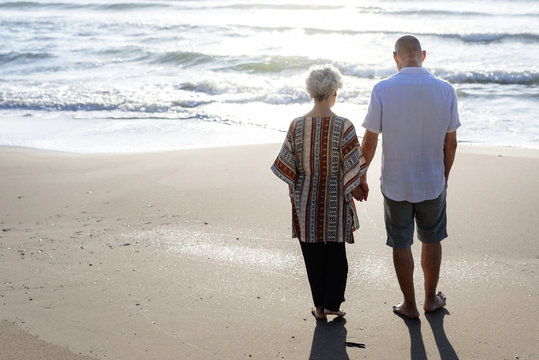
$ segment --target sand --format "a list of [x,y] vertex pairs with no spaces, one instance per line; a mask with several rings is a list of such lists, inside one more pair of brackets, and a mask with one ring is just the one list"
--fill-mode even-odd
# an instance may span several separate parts
[[[539,151],[459,147],[448,190],[448,239],[443,242],[444,255],[439,288],[449,297],[446,309],[411,322],[393,314],[390,307],[402,299],[392,266],[391,249],[386,246],[379,186],[380,158],[378,153],[368,174],[372,192],[368,202],[357,204],[361,227],[355,234],[357,243],[347,247],[350,270],[345,304],[346,318],[318,324],[309,313],[312,302],[297,239],[290,239],[290,208],[286,185],[271,174],[269,167],[280,148],[277,144],[125,155],[85,155],[0,147],[0,321],[0,359],[9,359],[349,359],[539,359],[538,285],[539,255],[536,226],[539,222]],[[421,307],[423,293],[419,257],[420,244],[415,244],[416,266],[416,293]]]

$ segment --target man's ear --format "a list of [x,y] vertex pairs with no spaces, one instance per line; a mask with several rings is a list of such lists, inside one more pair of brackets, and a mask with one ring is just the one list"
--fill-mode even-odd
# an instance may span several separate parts
[[394,51],[393,54],[394,61],[398,64],[398,57],[396,51]]
[[425,60],[426,56],[426,50],[424,50],[422,51],[422,55],[421,62],[423,62]]

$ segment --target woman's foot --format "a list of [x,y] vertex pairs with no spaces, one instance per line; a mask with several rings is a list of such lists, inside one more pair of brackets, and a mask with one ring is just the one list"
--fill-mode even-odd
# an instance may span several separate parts
[[427,312],[433,312],[445,306],[446,304],[446,297],[442,292],[438,292],[434,299],[429,301],[425,301],[424,307],[424,311]]
[[400,303],[398,304],[393,306],[393,312],[399,315],[400,315],[404,316],[408,318],[415,319],[419,317],[419,313],[416,306],[408,306],[404,303]]
[[311,310],[312,315],[318,320],[326,320],[326,316],[322,307],[316,307]]
[[328,310],[329,309],[324,309],[324,313],[326,316],[329,315],[334,315],[342,317],[346,315],[346,313],[340,310],[336,311]]

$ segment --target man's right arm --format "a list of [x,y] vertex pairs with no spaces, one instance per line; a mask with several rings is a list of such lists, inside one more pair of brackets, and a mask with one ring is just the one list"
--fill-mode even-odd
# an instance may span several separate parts
[[[366,130],[361,145],[361,149],[365,158],[366,164],[368,168],[374,156],[376,149],[378,141],[378,136],[379,134]],[[369,189],[367,181],[367,172],[360,177],[360,181],[359,188],[363,191],[364,195],[364,199],[367,200]]]
[[[382,104],[377,94],[378,84],[374,86],[371,96],[367,113],[363,125],[366,129],[361,145],[361,149],[365,159],[367,167],[370,165],[375,153],[378,141],[378,133],[382,131]],[[365,200],[367,200],[369,190],[367,182],[366,173],[360,177],[359,188],[363,190]]]
[[446,186],[447,186],[449,174],[454,161],[457,147],[457,135],[455,130],[446,134],[444,142],[444,158],[445,172]]
[[378,142],[378,138],[379,134],[366,129],[361,145],[361,149],[365,157],[366,162],[367,166],[369,166],[374,156]]

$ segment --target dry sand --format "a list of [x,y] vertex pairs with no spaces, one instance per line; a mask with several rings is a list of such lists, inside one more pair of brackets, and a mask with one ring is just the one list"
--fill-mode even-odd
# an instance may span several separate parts
[[[386,246],[379,186],[380,159],[378,153],[369,172],[371,195],[368,202],[357,204],[362,229],[355,233],[357,243],[347,247],[350,270],[345,304],[346,319],[317,324],[310,314],[311,297],[297,240],[290,239],[290,208],[286,185],[271,174],[269,167],[280,148],[277,144],[129,155],[81,155],[12,148],[0,148],[0,320],[0,359],[11,359],[155,359],[539,359],[538,272],[539,247],[536,227],[539,222],[539,151],[459,147],[448,190],[448,238],[445,242],[440,287],[448,297],[447,309],[427,316],[422,313],[419,321],[406,321],[391,312],[391,305],[402,300],[391,262],[391,250]],[[420,301],[424,293],[416,243],[416,292]]]

